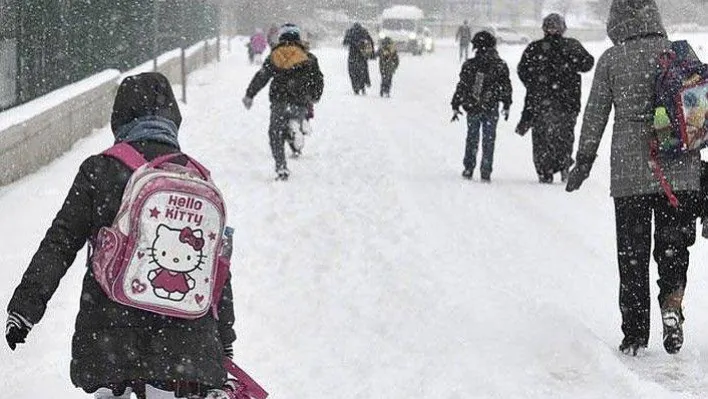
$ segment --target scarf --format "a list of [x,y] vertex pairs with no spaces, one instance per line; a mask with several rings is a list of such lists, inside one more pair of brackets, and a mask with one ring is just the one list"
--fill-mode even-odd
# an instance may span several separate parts
[[115,138],[116,144],[122,142],[132,142],[148,140],[172,145],[178,149],[180,148],[178,140],[178,129],[175,123],[166,118],[155,116],[145,116],[136,119],[129,123],[122,126],[116,131]]

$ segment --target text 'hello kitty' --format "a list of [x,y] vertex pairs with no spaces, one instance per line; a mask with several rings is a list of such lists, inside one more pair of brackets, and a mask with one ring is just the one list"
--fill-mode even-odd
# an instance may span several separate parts
[[168,202],[168,207],[165,211],[165,218],[182,221],[189,223],[193,223],[197,226],[201,226],[204,216],[198,212],[203,208],[203,202],[192,197],[185,197],[173,195],[170,195]]

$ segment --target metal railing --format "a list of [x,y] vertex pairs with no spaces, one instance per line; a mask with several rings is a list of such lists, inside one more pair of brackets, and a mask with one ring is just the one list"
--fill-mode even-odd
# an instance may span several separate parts
[[5,109],[34,99],[56,89],[108,68],[126,70],[151,59],[157,54],[171,49],[188,46],[215,35],[219,27],[219,10],[213,1],[200,0],[0,0],[0,109]]

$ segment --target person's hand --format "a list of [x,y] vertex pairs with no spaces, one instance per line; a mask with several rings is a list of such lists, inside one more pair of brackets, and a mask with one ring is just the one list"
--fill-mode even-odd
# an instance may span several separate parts
[[584,181],[589,176],[592,165],[594,158],[584,158],[578,157],[577,163],[569,172],[568,178],[566,186],[566,192],[572,192],[578,190],[581,186]]
[[454,109],[453,112],[453,117],[451,118],[451,122],[455,122],[459,120],[459,116],[463,115],[462,114],[462,112],[458,109]]
[[250,110],[253,104],[253,98],[246,96],[242,99],[242,102],[244,106],[247,110]]
[[503,116],[505,121],[508,121],[509,115],[509,109],[507,108],[503,108],[501,112],[502,116]]
[[24,343],[26,338],[32,327],[32,323],[22,316],[12,311],[8,316],[6,327],[6,339],[10,349],[14,351],[16,348],[17,344]]

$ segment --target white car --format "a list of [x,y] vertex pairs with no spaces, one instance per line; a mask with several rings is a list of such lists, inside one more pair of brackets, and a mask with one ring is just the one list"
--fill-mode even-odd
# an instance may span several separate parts
[[522,33],[518,32],[513,29],[506,27],[492,26],[485,29],[486,30],[494,35],[497,40],[498,44],[527,44],[531,42],[531,39],[526,35]]

